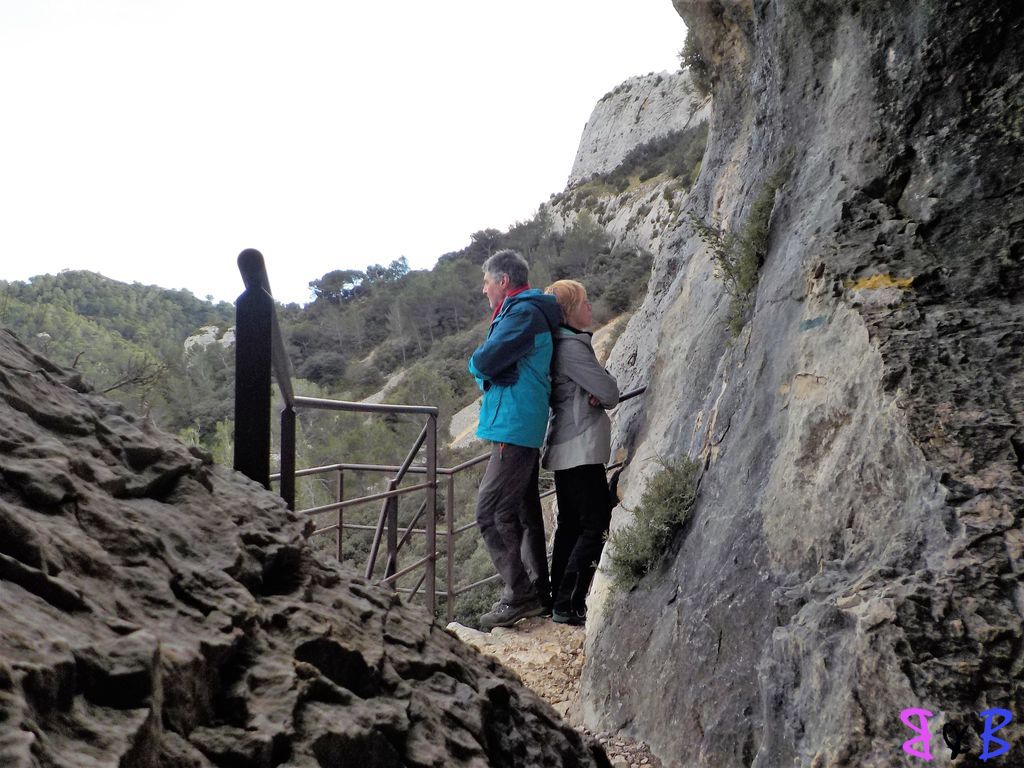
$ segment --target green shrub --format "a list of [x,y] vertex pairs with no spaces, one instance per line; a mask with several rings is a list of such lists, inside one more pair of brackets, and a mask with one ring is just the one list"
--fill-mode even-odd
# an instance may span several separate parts
[[770,218],[775,202],[776,193],[788,177],[791,169],[792,155],[788,153],[760,191],[739,233],[725,231],[715,226],[706,224],[695,216],[691,216],[696,232],[712,250],[712,257],[719,275],[725,285],[726,291],[732,298],[729,309],[727,322],[733,338],[737,337],[745,325],[754,301],[760,270],[767,252]]
[[644,491],[634,513],[634,520],[628,525],[612,533],[610,539],[610,576],[614,587],[623,590],[630,590],[661,561],[676,534],[687,520],[696,498],[699,463],[687,456],[676,462],[663,465],[663,470],[653,477]]
[[709,97],[712,89],[709,66],[699,50],[699,43],[692,32],[689,31],[679,54],[681,68],[689,70],[693,85],[703,98]]
[[664,173],[673,177],[686,176],[695,164],[703,158],[707,140],[707,125],[703,123],[694,127],[671,132],[643,143],[632,149],[623,159],[618,166],[607,175],[596,177],[605,181],[615,190],[621,192],[628,188],[631,178],[637,177],[640,182],[646,181]]
[[296,375],[301,378],[307,379],[322,385],[328,385],[335,384],[344,378],[346,367],[346,360],[344,356],[336,351],[325,350],[316,352],[297,366]]

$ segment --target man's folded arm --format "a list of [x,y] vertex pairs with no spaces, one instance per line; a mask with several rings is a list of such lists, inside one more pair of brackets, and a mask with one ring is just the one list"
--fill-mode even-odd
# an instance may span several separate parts
[[534,348],[533,317],[528,308],[510,310],[497,325],[489,337],[472,355],[469,362],[470,371],[473,375],[485,380],[499,379],[503,373]]

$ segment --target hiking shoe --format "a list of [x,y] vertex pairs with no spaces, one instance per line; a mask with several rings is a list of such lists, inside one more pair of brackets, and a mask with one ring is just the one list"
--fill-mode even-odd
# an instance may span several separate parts
[[[552,603],[550,602],[541,601],[543,609],[541,613],[537,614],[539,617],[546,618],[552,618]],[[497,610],[502,605],[502,601],[500,600],[492,604],[491,609],[492,612]]]
[[556,609],[552,611],[552,619],[555,623],[566,624],[574,626],[584,626],[586,619],[585,614],[578,613],[574,611],[564,613]]
[[501,601],[490,612],[483,614],[480,618],[480,627],[486,631],[496,627],[509,627],[522,618],[532,617],[541,615],[544,610],[543,606],[536,598],[517,605],[510,605]]

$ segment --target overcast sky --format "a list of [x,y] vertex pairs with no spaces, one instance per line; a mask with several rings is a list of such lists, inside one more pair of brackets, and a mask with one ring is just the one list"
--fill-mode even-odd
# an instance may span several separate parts
[[384,3],[326,0],[0,0],[0,279],[17,280],[65,269],[88,269],[124,281],[190,289],[197,296],[233,301],[242,289],[234,258],[247,246],[264,252],[276,299],[308,302],[308,282],[331,270],[387,262],[404,255],[414,268],[429,268],[440,255],[467,245],[471,231],[527,220],[550,194],[564,188],[584,124],[599,97],[630,76],[676,68],[686,29],[668,0],[393,0]]

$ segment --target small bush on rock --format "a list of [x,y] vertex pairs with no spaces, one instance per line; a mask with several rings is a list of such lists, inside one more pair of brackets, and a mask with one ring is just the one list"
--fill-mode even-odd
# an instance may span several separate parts
[[707,98],[711,93],[712,89],[710,69],[699,48],[699,43],[691,32],[687,36],[679,55],[680,64],[682,69],[689,70],[693,86],[703,98]]
[[767,253],[770,219],[775,203],[776,192],[789,177],[793,156],[788,155],[781,163],[762,188],[754,202],[743,226],[738,232],[729,232],[705,223],[695,216],[691,216],[696,232],[712,250],[712,256],[719,276],[724,282],[726,291],[732,298],[728,315],[728,323],[732,337],[737,337],[745,325],[749,313],[753,306],[761,266]]
[[634,520],[628,525],[612,533],[610,537],[610,575],[613,585],[622,590],[630,590],[661,561],[668,547],[689,516],[697,494],[697,478],[700,464],[688,456],[676,462],[663,464],[663,469],[651,479],[634,512]]

